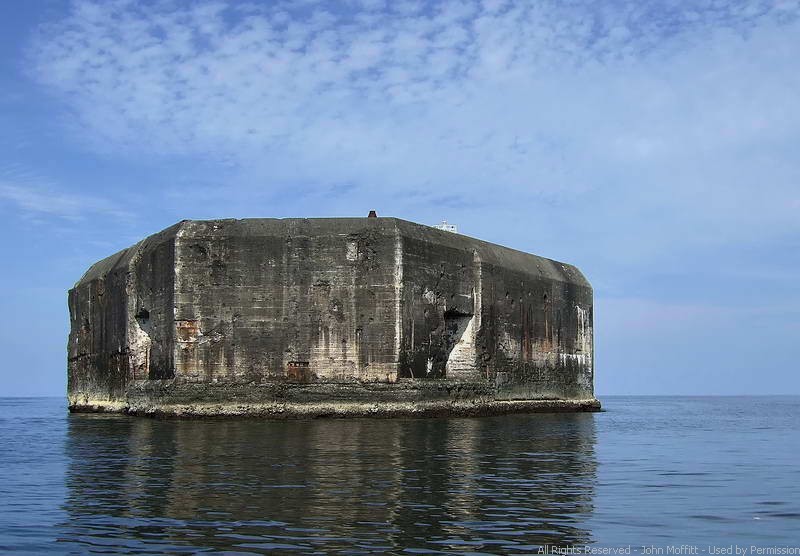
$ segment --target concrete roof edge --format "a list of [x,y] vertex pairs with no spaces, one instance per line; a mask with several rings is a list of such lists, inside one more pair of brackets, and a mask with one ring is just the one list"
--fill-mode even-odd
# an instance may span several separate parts
[[182,235],[188,224],[195,223],[242,223],[263,221],[294,223],[306,221],[314,221],[321,223],[327,221],[344,223],[362,221],[379,222],[394,230],[401,235],[411,236],[422,234],[428,239],[460,248],[471,248],[477,250],[484,263],[516,268],[521,271],[542,275],[554,280],[578,284],[583,287],[591,288],[590,283],[576,266],[550,259],[462,234],[440,230],[431,226],[395,217],[388,216],[375,218],[361,217],[285,218],[265,218],[185,219],[149,236],[137,243],[97,262],[88,269],[74,287],[86,282],[104,277],[110,272],[122,265],[127,266],[136,254]]
[[121,267],[127,268],[131,260],[136,256],[147,249],[156,247],[167,241],[173,240],[177,235],[186,220],[183,220],[177,223],[150,235],[136,243],[94,263],[89,268],[73,286],[73,289],[82,284],[95,280],[105,278],[110,272]]
[[514,267],[521,271],[543,275],[550,279],[563,282],[572,283],[591,289],[590,283],[579,269],[574,265],[551,259],[458,233],[440,230],[430,226],[396,218],[402,235],[403,228],[415,230],[425,233],[426,237],[438,239],[443,243],[462,244],[458,247],[476,249],[483,262],[508,267]]

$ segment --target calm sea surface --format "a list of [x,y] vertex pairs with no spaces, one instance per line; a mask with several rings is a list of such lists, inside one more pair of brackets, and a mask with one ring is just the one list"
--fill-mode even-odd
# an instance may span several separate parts
[[540,545],[632,546],[633,554],[644,554],[642,546],[696,545],[703,555],[713,546],[800,546],[800,397],[608,397],[603,399],[606,411],[596,414],[544,414],[473,419],[266,421],[170,421],[98,415],[67,415],[64,399],[0,399],[0,551],[76,553],[94,552],[169,553],[211,551],[234,553],[372,553],[376,552],[534,554]]

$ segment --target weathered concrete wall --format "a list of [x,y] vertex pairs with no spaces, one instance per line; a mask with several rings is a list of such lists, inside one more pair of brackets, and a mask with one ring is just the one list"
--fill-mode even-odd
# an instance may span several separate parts
[[191,382],[261,383],[270,381],[305,382],[332,381],[393,381],[396,376],[396,337],[395,231],[390,220],[369,219],[263,220],[187,222],[181,227],[176,246],[176,321],[178,337],[175,354],[177,375]]
[[592,290],[585,278],[573,267],[463,236],[391,218],[351,218],[347,219],[272,219],[184,221],[94,265],[70,292],[69,393],[72,409],[119,409],[135,412],[202,414],[228,413],[281,414],[463,413],[500,412],[535,408],[535,400],[574,400],[563,408],[597,408],[593,395]]
[[173,350],[174,340],[174,250],[177,224],[93,265],[69,293],[69,301],[71,328],[68,343],[68,391],[71,403],[124,402],[129,385],[136,380],[168,379],[174,376]]
[[495,384],[501,399],[584,399],[593,398],[592,287],[575,267],[466,237],[399,220],[403,249],[403,279],[401,376],[463,380],[485,379]]
[[[448,378],[475,379],[480,374],[475,345],[476,319],[480,320],[480,264],[476,259],[476,253],[468,238],[426,227],[409,226],[402,223],[403,264],[402,342],[400,376],[418,379],[437,379]],[[457,365],[448,365],[453,350],[462,352]]]
[[521,266],[515,267],[502,261],[484,262],[482,266],[484,311],[482,334],[482,342],[487,348],[485,359],[502,396],[511,399],[553,398],[584,398],[593,396],[593,368],[592,291],[587,283],[581,283],[582,276],[574,268],[542,259],[538,263],[538,275]]

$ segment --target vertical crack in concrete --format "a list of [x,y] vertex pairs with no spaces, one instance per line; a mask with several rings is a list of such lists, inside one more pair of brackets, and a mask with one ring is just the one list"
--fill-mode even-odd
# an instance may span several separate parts
[[[403,273],[403,250],[402,237],[399,228],[395,222],[395,243],[394,278],[395,300],[394,314],[395,334],[395,344],[394,348],[395,356],[395,361],[399,361],[401,346],[402,318]],[[389,377],[389,382],[395,382],[397,378],[397,365],[395,365],[394,375]]]

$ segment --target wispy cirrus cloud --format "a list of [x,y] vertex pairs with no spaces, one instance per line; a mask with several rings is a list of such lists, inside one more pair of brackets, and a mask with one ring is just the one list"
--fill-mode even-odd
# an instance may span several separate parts
[[747,233],[770,234],[797,230],[796,212],[786,200],[797,184],[798,168],[788,155],[800,139],[800,112],[795,98],[800,86],[798,2],[593,3],[473,1],[427,2],[276,3],[272,4],[76,1],[67,17],[42,27],[30,46],[33,77],[68,105],[81,138],[97,150],[140,154],[206,156],[232,165],[269,190],[289,183],[354,184],[386,202],[397,197],[435,205],[435,199],[460,197],[489,211],[544,202],[570,207],[575,235],[588,234],[603,214],[606,231],[619,243],[623,221],[647,239],[628,251],[641,254],[667,248],[663,228],[675,229],[685,242],[729,241]]
[[99,215],[130,221],[133,217],[130,212],[104,198],[93,195],[70,193],[34,172],[17,165],[0,166],[0,200],[13,207],[16,213],[29,220],[40,220],[54,217],[73,222]]

